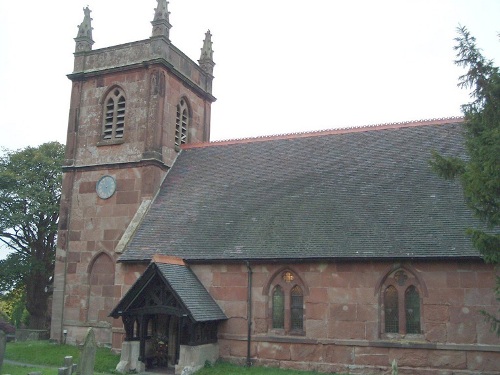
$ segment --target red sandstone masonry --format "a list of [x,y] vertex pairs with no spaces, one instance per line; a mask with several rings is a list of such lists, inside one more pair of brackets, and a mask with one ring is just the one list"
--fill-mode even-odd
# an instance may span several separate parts
[[476,328],[476,324],[472,322],[462,322],[460,323],[447,323],[447,330],[448,334],[447,336],[448,342],[455,343],[460,343],[473,344],[477,343]]
[[232,272],[228,272],[224,273],[220,273],[220,284],[223,285],[231,285],[235,287],[246,287],[248,283],[248,276],[243,273],[239,272],[238,273]]
[[80,183],[78,192],[81,194],[91,193],[95,193],[96,186],[96,182],[88,181],[84,181]]
[[357,304],[331,304],[330,311],[330,316],[334,319],[338,321],[358,321],[357,314]]
[[485,271],[481,271],[476,274],[477,276],[477,287],[480,288],[486,288],[490,289],[495,287],[495,277],[494,273]]
[[299,344],[290,346],[290,356],[292,361],[304,361],[305,358],[308,361],[318,362],[323,360],[323,346],[314,344],[315,345],[307,344]]
[[449,306],[445,305],[426,305],[425,313],[425,317],[427,321],[432,322],[445,322],[449,321],[449,317],[450,315],[449,310]]
[[372,304],[358,304],[357,307],[357,320],[361,322],[377,322],[378,319],[376,318],[378,313],[378,309],[376,305]]
[[130,192],[131,191],[127,191],[123,192],[117,192],[116,195],[116,203],[119,204],[138,204],[139,202],[139,193],[138,191],[134,191]]
[[466,354],[467,366],[467,370],[480,372],[485,371],[491,371],[497,374],[499,373],[498,368],[499,363],[500,359],[500,354],[498,353],[471,352]]
[[458,275],[460,275],[460,287],[465,288],[473,288],[477,287],[477,283],[476,274],[475,272],[462,272]]
[[354,357],[355,355],[354,363],[357,365],[380,366],[386,366],[390,363],[389,354],[389,350],[382,350],[379,348],[359,347],[354,350]]
[[400,367],[408,366],[409,367],[423,367],[425,368],[430,366],[429,357],[431,351],[426,349],[408,349],[404,350],[391,348],[389,351],[389,357],[391,360],[395,359]]
[[247,287],[214,287],[210,289],[210,293],[216,300],[227,301],[245,301],[247,296]]
[[[393,358],[398,359],[402,374],[421,373],[432,366],[441,366],[442,371],[452,359],[456,364],[450,366],[452,372],[455,367],[463,367],[463,357],[470,351],[456,350],[417,349],[411,347],[411,342],[404,348],[370,347],[369,341],[364,341],[366,346],[360,346],[353,343],[360,340],[380,341],[378,295],[372,280],[378,280],[388,268],[385,264],[366,266],[375,275],[363,279],[357,288],[350,287],[352,279],[358,276],[356,272],[345,272],[339,280],[348,281],[349,287],[325,288],[328,292],[326,297],[317,291],[323,289],[314,287],[310,281],[322,280],[321,276],[313,275],[312,269],[331,275],[331,267],[321,268],[314,264],[302,264],[300,268],[303,272],[302,277],[310,292],[304,299],[305,307],[305,339],[316,339],[321,338],[340,341],[333,345],[323,345],[323,359],[331,364],[324,364],[322,368],[342,368],[342,372],[346,371],[345,365],[350,364],[373,370],[372,374],[386,372]],[[423,298],[422,311],[423,315],[422,326],[425,334],[418,342],[470,344],[478,342],[490,344],[497,340],[480,319],[483,318],[470,306],[466,306],[465,302],[483,294],[482,299],[493,303],[491,289],[481,289],[481,293],[471,293],[476,289],[456,287],[447,290],[446,286],[455,269],[456,264],[443,263],[438,267],[433,265],[421,264],[414,265],[427,285],[428,296]],[[254,305],[253,340],[258,340],[259,351],[254,361],[261,363],[279,363],[284,366],[293,367],[297,365],[294,359],[283,359],[292,353],[308,353],[308,349],[300,343],[293,343],[294,337],[283,335],[280,342],[262,346],[265,341],[262,337],[269,334],[264,313],[270,313],[265,297],[260,295],[278,267],[271,265],[253,266],[254,273],[262,276],[253,280],[253,291],[254,299],[262,302]],[[242,341],[246,340],[246,319],[238,319],[233,322],[232,314],[227,313],[233,309],[224,310],[229,318],[220,332],[223,338],[226,333],[233,335],[239,333]],[[221,288],[226,284],[229,288],[231,277],[220,277],[227,270],[226,266],[216,265],[207,266],[197,265],[193,271],[202,274],[208,271],[213,275],[212,283],[220,282]],[[318,368],[318,352],[311,350],[314,353],[311,358],[304,357],[300,363],[310,363],[312,368]],[[466,266],[467,272],[484,272],[484,266],[478,263],[476,267],[470,264]],[[343,346],[342,340],[354,340],[351,346]],[[237,314],[243,316],[244,299]],[[451,321],[457,319],[462,325],[454,325]],[[357,272],[364,272],[358,263]],[[247,276],[244,267],[240,276]],[[435,273],[439,268],[442,273],[441,277]],[[229,302],[220,300],[223,307]],[[235,354],[225,358],[236,358]],[[246,352],[240,358],[244,361]],[[271,337],[277,337],[275,331]],[[309,344],[316,348],[318,344]],[[436,375],[438,370],[431,370]],[[342,266],[346,270],[350,267]]]
[[346,365],[350,365],[354,363],[355,353],[355,347],[351,346],[342,346],[326,345],[324,352],[325,361],[332,363],[338,363]]
[[326,319],[327,315],[328,309],[327,310],[328,304],[326,303],[306,303],[306,311],[307,309],[306,319],[317,320],[322,320]]
[[276,343],[258,342],[257,355],[260,358],[272,358],[276,360],[290,360],[291,358],[290,348],[290,344],[286,343]]
[[425,336],[426,340],[432,343],[443,342],[447,342],[447,324],[445,323],[430,323],[430,322],[426,324],[425,329]]

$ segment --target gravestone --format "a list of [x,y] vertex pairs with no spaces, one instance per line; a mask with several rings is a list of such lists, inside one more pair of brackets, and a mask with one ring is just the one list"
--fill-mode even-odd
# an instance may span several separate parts
[[94,331],[91,327],[87,333],[78,365],[77,374],[82,375],[93,375],[94,371],[95,359],[97,347]]
[[76,366],[73,362],[73,357],[71,356],[65,356],[64,358],[64,362],[63,367],[59,368],[58,369],[58,375],[71,375],[76,372]]
[[2,330],[0,330],[0,371],[1,371],[3,363],[5,351],[6,343],[6,335],[4,331]]

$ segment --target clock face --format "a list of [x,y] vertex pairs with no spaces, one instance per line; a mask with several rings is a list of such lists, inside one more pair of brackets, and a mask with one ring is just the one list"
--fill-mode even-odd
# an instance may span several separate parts
[[105,175],[99,179],[96,185],[96,191],[98,195],[101,199],[107,199],[111,197],[114,193],[116,189],[116,181],[114,177],[107,175]]

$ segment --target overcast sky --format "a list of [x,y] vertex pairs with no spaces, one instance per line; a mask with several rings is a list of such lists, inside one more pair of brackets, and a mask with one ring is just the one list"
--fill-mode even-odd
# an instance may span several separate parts
[[[499,22],[500,0],[397,0],[393,1],[273,0],[234,1],[226,0],[170,0],[171,42],[194,60],[198,60],[205,31],[212,31],[215,66],[213,92],[218,99],[212,106],[212,140],[445,117],[461,115],[460,105],[468,101],[468,92],[456,87],[460,70],[454,65],[456,28],[460,23],[469,29],[488,58],[500,61]],[[54,140],[65,142],[71,84],[66,76],[73,68],[74,37],[83,18],[83,6],[90,5],[95,49],[147,38],[151,35],[153,17],[156,0],[84,0],[6,1],[0,1],[0,147],[15,149]]]

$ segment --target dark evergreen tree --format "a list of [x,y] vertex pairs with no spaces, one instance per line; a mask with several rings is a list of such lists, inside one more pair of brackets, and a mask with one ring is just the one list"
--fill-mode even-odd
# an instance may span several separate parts
[[0,261],[0,290],[1,294],[22,290],[26,301],[26,308],[29,314],[30,327],[40,329],[47,328],[48,299],[53,276],[56,244],[57,226],[59,215],[59,204],[61,192],[62,166],[64,154],[64,146],[56,142],[51,142],[17,151],[9,151],[0,157],[0,242],[12,251],[5,259]]
[[[500,265],[500,129],[500,76],[498,67],[494,66],[493,61],[486,59],[476,44],[476,40],[465,27],[459,27],[456,47],[457,55],[456,64],[465,68],[466,72],[459,79],[459,87],[471,89],[471,102],[462,106],[462,110],[464,117],[466,158],[448,158],[435,153],[431,160],[431,164],[435,171],[441,176],[448,179],[458,179],[463,187],[466,203],[480,220],[485,224],[484,228],[468,228],[474,246],[482,255],[487,263]],[[500,317],[484,312],[492,325],[493,329],[500,335]],[[500,278],[497,278],[496,289],[497,298],[500,302]]]

